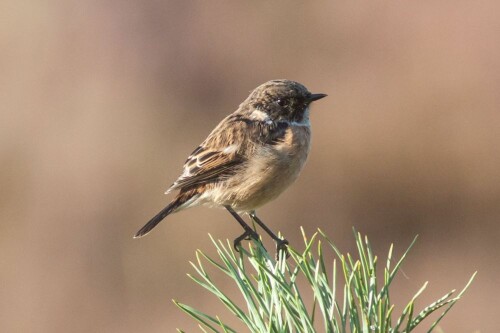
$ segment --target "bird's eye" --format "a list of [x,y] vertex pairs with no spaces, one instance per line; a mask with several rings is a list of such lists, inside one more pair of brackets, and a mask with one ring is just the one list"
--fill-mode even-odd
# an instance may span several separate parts
[[281,106],[282,107],[283,107],[287,105],[287,100],[285,99],[279,99],[275,102],[277,102],[277,104]]

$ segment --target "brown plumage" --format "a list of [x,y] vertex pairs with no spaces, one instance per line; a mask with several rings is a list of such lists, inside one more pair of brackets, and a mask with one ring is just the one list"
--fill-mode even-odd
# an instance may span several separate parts
[[[183,172],[165,193],[180,190],[175,199],[136,233],[135,237],[140,237],[146,234],[168,215],[186,208],[199,205],[226,207],[244,228],[246,232],[235,240],[235,247],[243,238],[256,237],[256,233],[250,230],[236,212],[248,213],[255,221],[255,209],[274,199],[288,187],[298,176],[307,158],[310,142],[309,103],[327,96],[323,94],[312,94],[300,83],[287,80],[274,80],[265,83],[255,89],[236,111],[222,120],[199,147],[195,149],[185,162]],[[279,242],[286,243],[271,232],[271,237]],[[264,227],[269,234],[269,229]]]

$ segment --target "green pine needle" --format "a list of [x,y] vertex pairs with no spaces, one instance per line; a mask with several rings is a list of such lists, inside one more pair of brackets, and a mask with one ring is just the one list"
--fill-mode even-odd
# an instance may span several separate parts
[[[377,266],[378,258],[373,252],[368,238],[354,231],[357,252],[355,256],[343,254],[327,236],[320,230],[308,238],[302,228],[305,249],[301,252],[293,248],[289,248],[290,258],[286,261],[283,253],[278,261],[270,256],[259,241],[250,242],[249,250],[241,249],[240,253],[235,252],[229,240],[225,243],[211,238],[217,252],[218,258],[214,259],[200,251],[196,252],[196,263],[191,263],[197,276],[188,275],[192,280],[218,298],[231,313],[235,316],[253,333],[290,332],[311,333],[322,331],[334,333],[404,333],[408,333],[422,325],[423,321],[438,310],[443,309],[442,313],[429,327],[428,332],[432,332],[441,320],[462,296],[475,278],[475,272],[460,293],[452,298],[454,290],[419,311],[414,309],[417,298],[426,290],[427,282],[418,290],[399,315],[394,314],[394,306],[389,299],[391,284],[416,241],[417,236],[393,267],[393,248],[391,244],[383,270],[383,279],[377,278]],[[197,321],[202,332],[215,332],[232,333],[236,331],[223,322],[220,317],[206,314],[190,306],[174,301],[179,308]],[[237,301],[223,291],[227,281],[213,281],[203,265],[207,263],[220,271],[237,286],[244,301]],[[325,260],[324,242],[336,257],[330,267]],[[303,296],[308,294],[313,296],[312,304],[308,304]],[[339,298],[338,287],[344,294]],[[341,275],[337,274],[337,267],[341,268]]]

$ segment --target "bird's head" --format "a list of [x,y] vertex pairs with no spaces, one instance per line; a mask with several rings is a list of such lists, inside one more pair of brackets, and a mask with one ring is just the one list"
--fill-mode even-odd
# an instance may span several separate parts
[[328,96],[325,94],[314,94],[308,91],[306,87],[297,82],[289,80],[271,80],[255,88],[244,103],[245,103],[253,109],[265,113],[268,118],[273,121],[282,121],[303,122],[305,114],[312,102]]

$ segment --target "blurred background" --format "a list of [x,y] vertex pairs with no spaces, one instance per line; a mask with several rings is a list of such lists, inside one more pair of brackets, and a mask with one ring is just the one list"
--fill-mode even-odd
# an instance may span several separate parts
[[320,1],[308,3],[297,1],[4,1],[0,5],[0,101],[0,332],[172,332],[177,326],[191,332],[198,331],[196,324],[173,305],[172,298],[220,316],[238,328],[239,324],[207,293],[187,278],[196,248],[214,254],[208,235],[231,240],[242,232],[227,211],[198,208],[173,215],[144,239],[134,240],[131,236],[171,198],[162,194],[177,177],[187,156],[225,115],[235,110],[253,88],[270,79],[285,78],[303,82],[311,91],[329,94],[312,109],[313,143],[309,162],[296,184],[274,202],[259,211],[261,218],[275,230],[280,230],[296,248],[303,249],[299,225],[310,235],[320,226],[344,251],[353,251],[352,226],[369,236],[379,256],[384,258],[391,242],[395,242],[395,255],[400,255],[416,234],[421,235],[395,284],[394,303],[401,305],[427,280],[431,281],[422,299],[431,302],[451,289],[463,287],[475,269],[479,271],[476,281],[441,324],[444,332],[492,332],[498,329],[497,309],[500,280],[500,39],[499,1]]

